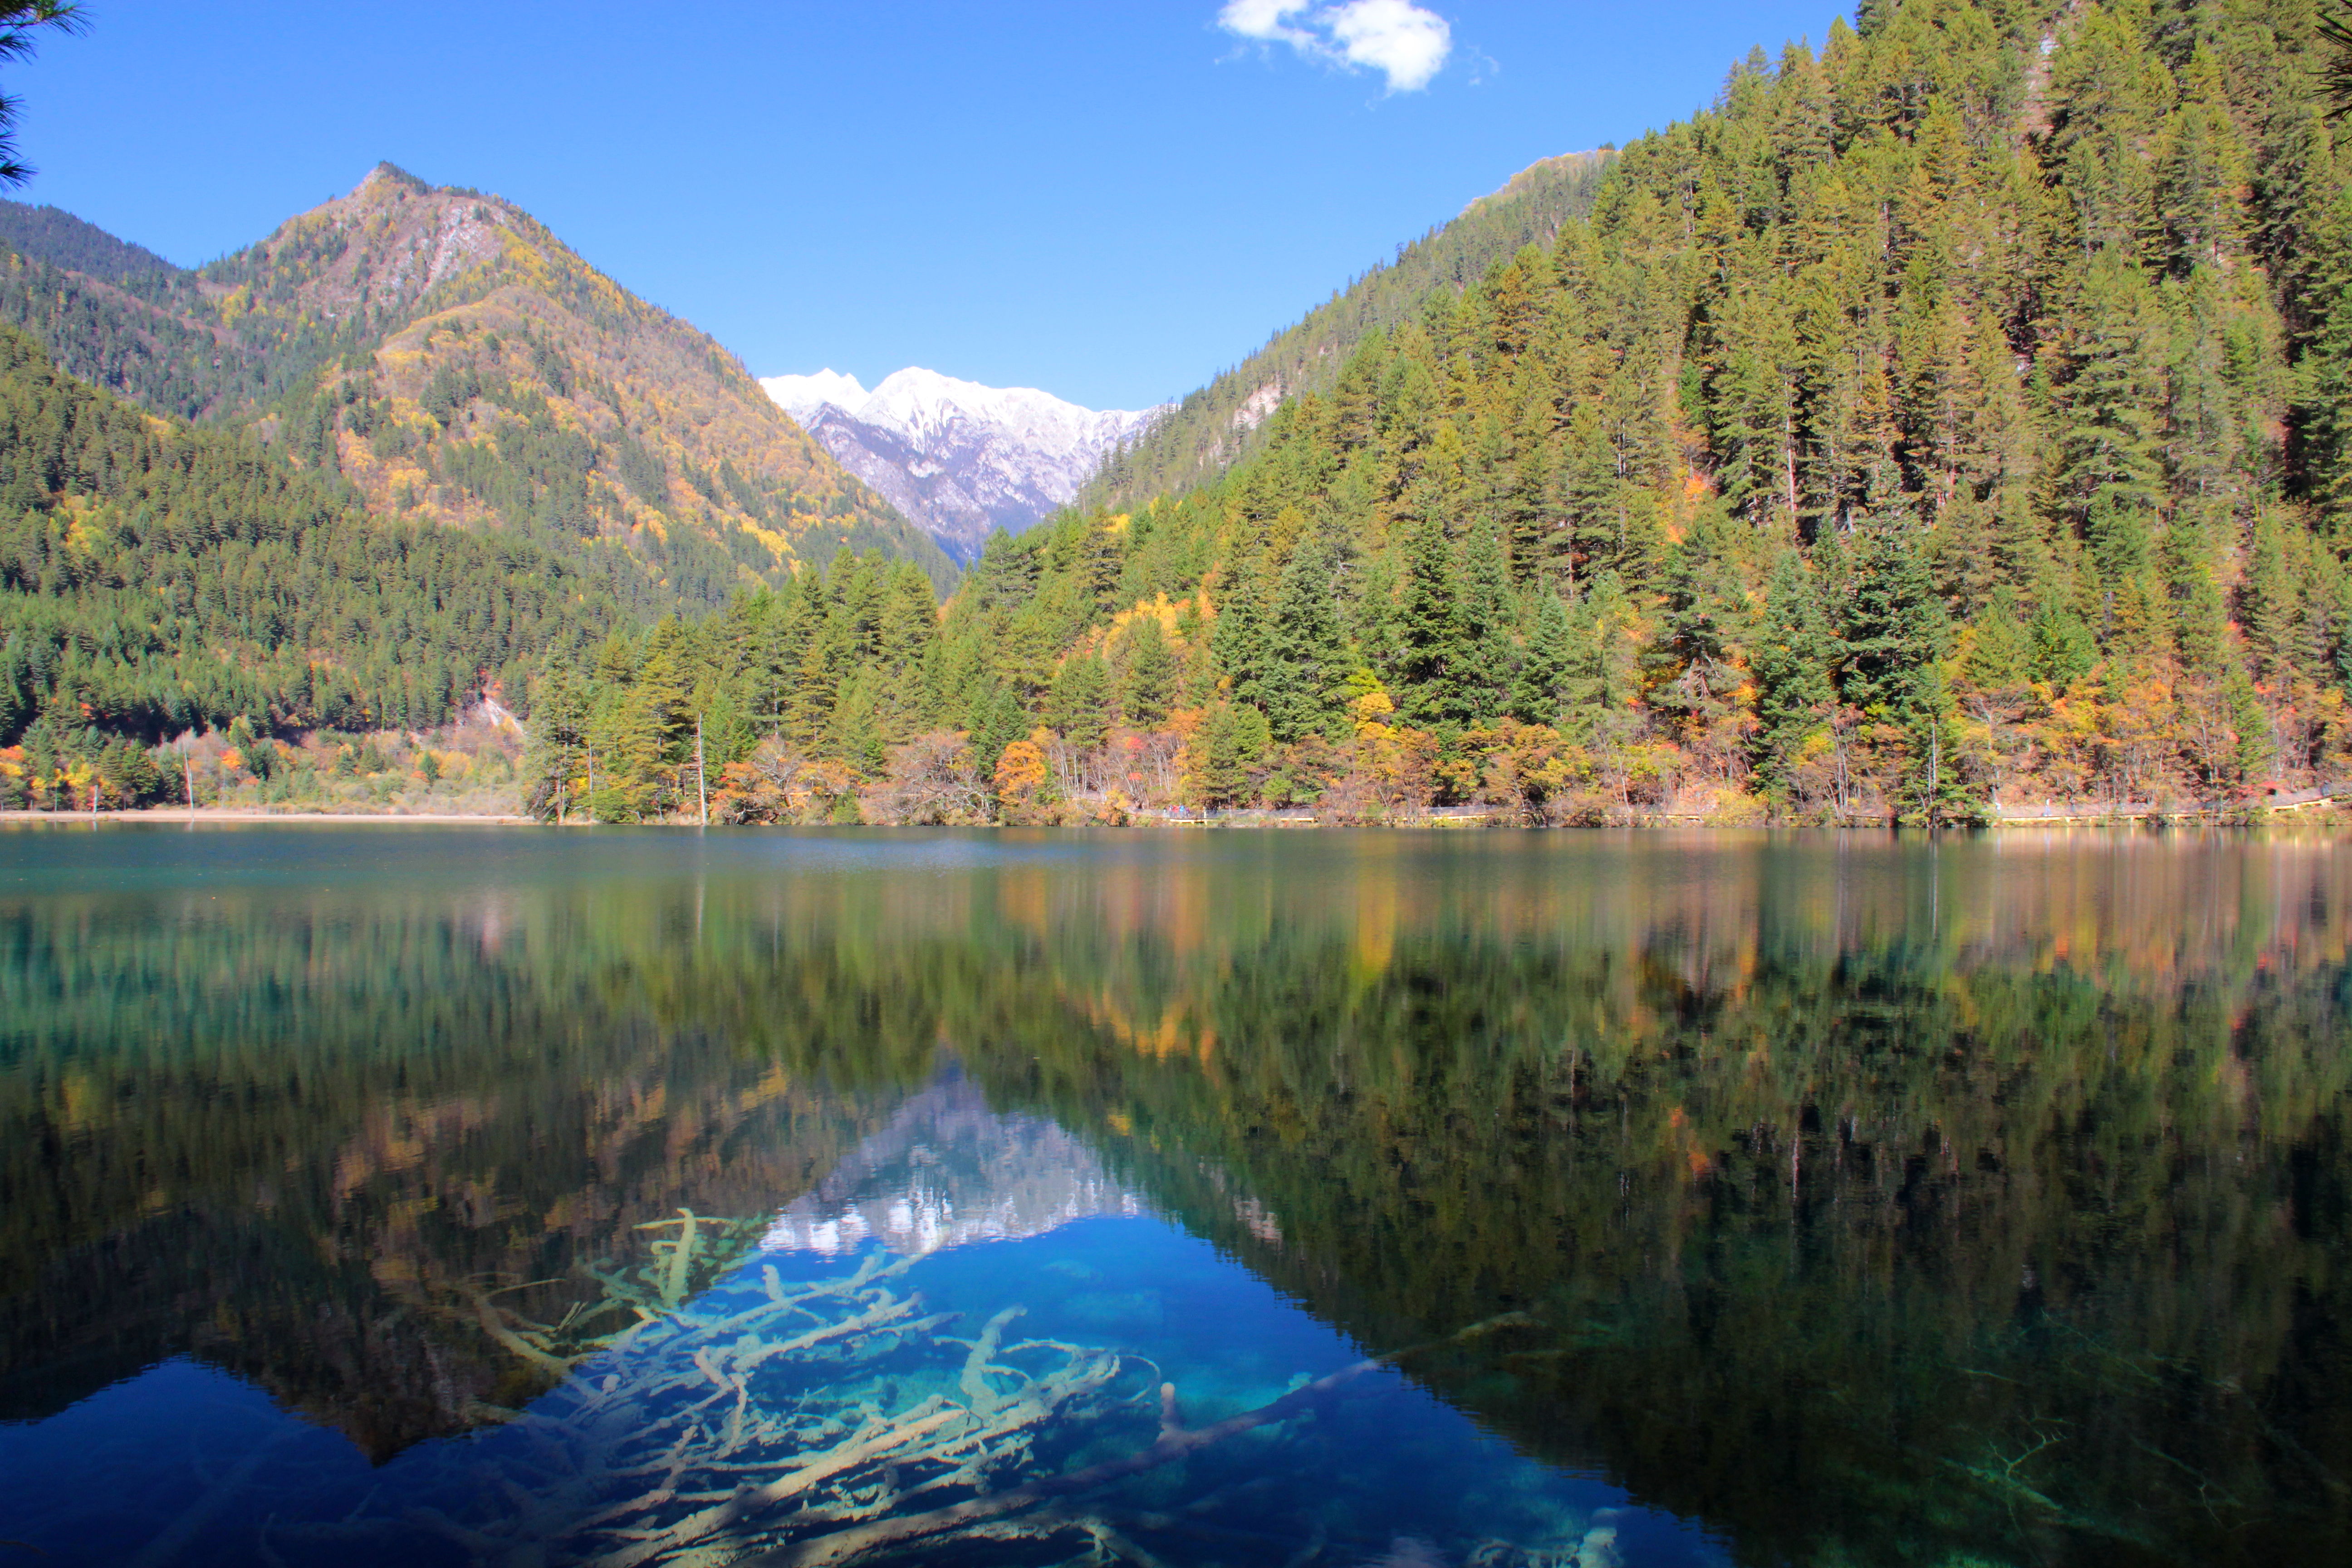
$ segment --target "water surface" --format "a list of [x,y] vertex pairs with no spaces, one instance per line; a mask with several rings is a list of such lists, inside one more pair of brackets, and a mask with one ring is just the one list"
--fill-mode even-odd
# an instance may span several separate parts
[[0,831],[0,1558],[138,1564],[823,1562],[1508,1564],[2326,1563],[2352,1558],[2346,858],[2326,837],[1875,836],[638,832],[268,825]]

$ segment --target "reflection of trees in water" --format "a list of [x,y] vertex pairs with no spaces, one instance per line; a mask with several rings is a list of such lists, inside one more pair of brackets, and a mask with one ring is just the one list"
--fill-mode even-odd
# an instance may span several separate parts
[[[1214,987],[1184,1004],[1213,1052],[1138,1050],[1153,1027],[1132,1020],[1076,1058],[1008,1058],[990,1082],[1087,1128],[1140,1187],[1359,1336],[1378,1342],[1510,1305],[1549,1323],[1547,1340],[1423,1370],[1435,1386],[1557,1458],[1602,1462],[1645,1500],[1707,1518],[1757,1556],[1812,1557],[1837,1542],[1862,1561],[1895,1561],[1997,1542],[2085,1560],[2331,1560],[2347,1537],[2344,1114],[2352,1059],[2343,1049],[2341,879],[2325,854],[2131,862],[2100,877],[2012,877],[1996,855],[1944,857],[1942,923],[1885,918],[1919,883],[1843,884],[1850,910],[1759,878],[1612,893],[1589,922],[1570,907],[1513,932],[1456,918],[1438,888],[1362,962],[1363,929],[1277,921],[1219,952]],[[1232,1201],[1239,1189],[1279,1220],[1269,1242]]]
[[169,1255],[203,1311],[232,1325],[212,1352],[289,1391],[406,1398],[444,1346],[494,1366],[465,1289],[563,1274],[676,1206],[748,1215],[808,1189],[950,1046],[1000,1105],[1041,1108],[1093,1140],[1128,1179],[1370,1344],[1407,1343],[1509,1308],[1534,1310],[1547,1330],[1419,1367],[1428,1383],[1549,1456],[1603,1464],[1647,1500],[1706,1517],[1759,1558],[1845,1548],[1879,1562],[1990,1540],[2089,1562],[2164,1544],[2219,1561],[2307,1560],[2347,1541],[2346,1184],[2343,876],[2325,843],[2110,841],[2088,851],[2013,838],[1927,849],[1832,841],[1493,837],[1434,846],[1404,836],[1262,845],[1244,837],[943,875],[830,875],[503,892],[495,907],[409,894],[185,909],[122,898],[0,904],[0,976],[14,1005],[0,1037],[0,1185],[52,1198],[0,1211],[14,1293],[0,1308],[10,1368],[77,1342],[155,1341],[165,1310],[122,1282]]
[[10,1261],[0,1305],[0,1366],[10,1415],[52,1410],[164,1354],[187,1349],[249,1375],[381,1457],[423,1436],[470,1425],[469,1403],[510,1404],[533,1380],[477,1331],[475,1290],[575,1271],[619,1250],[630,1227],[688,1205],[757,1213],[815,1182],[873,1124],[875,1114],[688,1026],[664,1027],[661,997],[625,973],[659,951],[623,921],[585,941],[577,962],[541,963],[581,933],[570,910],[526,905],[452,910],[445,902],[320,899],[294,908],[259,899],[198,921],[174,905],[88,900],[0,907],[7,994],[34,999],[0,1026],[0,1191],[33,1197],[0,1205],[0,1255]]

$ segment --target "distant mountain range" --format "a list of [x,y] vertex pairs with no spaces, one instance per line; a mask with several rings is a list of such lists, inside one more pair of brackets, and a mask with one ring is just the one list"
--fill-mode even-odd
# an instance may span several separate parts
[[1444,282],[1459,287],[1587,207],[1608,153],[1547,159],[1357,282],[1182,405],[1096,412],[1032,388],[994,388],[909,366],[871,389],[835,371],[752,380],[730,353],[689,325],[626,293],[510,203],[465,188],[436,188],[383,163],[348,195],[289,220],[267,239],[200,269],[185,269],[57,209],[0,201],[0,320],[39,337],[65,371],[170,416],[252,429],[301,463],[341,473],[378,515],[476,527],[512,524],[582,558],[625,605],[645,611],[720,601],[736,589],[856,549],[917,560],[943,589],[996,531],[1018,531],[1075,501],[1129,505],[1205,478],[1243,454],[1265,414],[1289,395],[1326,384],[1349,346]]
[[910,366],[893,374],[869,392],[853,376],[833,372],[762,378],[764,390],[849,470],[928,532],[953,558],[965,564],[977,558],[992,531],[1023,530],[1072,500],[1114,447],[1134,439],[1166,411],[1166,406],[1139,411],[1094,411],[1030,388],[994,388]]

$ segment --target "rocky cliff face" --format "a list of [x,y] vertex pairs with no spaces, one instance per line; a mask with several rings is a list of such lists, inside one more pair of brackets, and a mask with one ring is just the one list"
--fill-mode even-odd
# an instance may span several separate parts
[[893,374],[869,393],[853,377],[833,372],[765,378],[761,385],[846,468],[929,533],[950,555],[965,563],[975,558],[992,531],[1021,530],[1070,501],[1112,448],[1145,430],[1163,410],[1093,411],[1028,388],[992,388],[912,367]]

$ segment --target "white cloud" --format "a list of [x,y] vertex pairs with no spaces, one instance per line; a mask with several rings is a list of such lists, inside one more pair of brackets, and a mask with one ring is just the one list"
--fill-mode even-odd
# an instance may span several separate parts
[[1453,48],[1450,26],[1445,18],[1408,0],[1338,0],[1337,4],[1310,0],[1228,0],[1219,13],[1218,26],[1235,36],[1258,41],[1286,43],[1305,56],[1346,67],[1381,71],[1391,92],[1423,89],[1444,65]]
[[1219,14],[1219,26],[1242,37],[1268,41],[1282,41],[1304,44],[1312,41],[1312,36],[1288,26],[1286,18],[1311,8],[1312,0],[1229,0]]
[[1450,27],[1444,18],[1406,0],[1351,0],[1328,12],[1331,34],[1349,63],[1370,67],[1385,73],[1391,91],[1415,90],[1425,86],[1444,64],[1451,49]]

